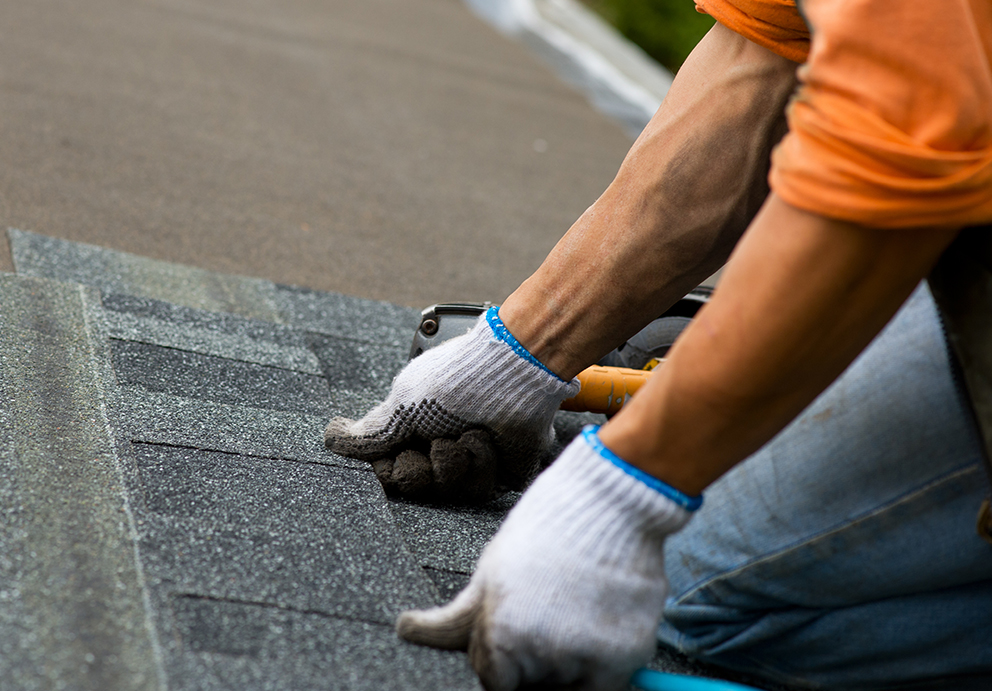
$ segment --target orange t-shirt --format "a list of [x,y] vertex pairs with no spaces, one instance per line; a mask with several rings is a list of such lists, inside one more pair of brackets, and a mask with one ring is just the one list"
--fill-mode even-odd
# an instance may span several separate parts
[[747,38],[787,58],[804,64],[799,71],[801,85],[788,110],[790,131],[773,153],[770,185],[788,203],[815,213],[872,227],[961,226],[992,222],[992,3],[987,0],[954,0],[914,2],[903,0],[806,0],[801,5],[812,32],[811,40],[794,2],[787,0],[696,0],[698,8]]

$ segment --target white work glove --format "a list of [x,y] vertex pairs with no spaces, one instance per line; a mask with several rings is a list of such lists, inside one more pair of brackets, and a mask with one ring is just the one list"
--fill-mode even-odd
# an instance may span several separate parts
[[554,440],[553,418],[562,401],[578,393],[578,380],[563,381],[537,360],[508,332],[494,307],[481,317],[472,330],[418,356],[395,377],[389,397],[358,421],[335,417],[325,429],[325,446],[338,454],[376,462],[375,468],[387,491],[415,496],[435,489],[442,499],[458,499],[458,492],[468,493],[467,500],[484,500],[493,483],[512,489],[521,489],[552,452]]
[[691,498],[625,463],[602,445],[594,427],[587,427],[523,495],[482,555],[468,586],[449,605],[431,610],[404,612],[397,621],[398,635],[411,642],[448,649],[465,649],[486,690],[507,691],[536,684],[594,691],[615,691],[625,688],[635,670],[647,662],[656,648],[655,630],[661,619],[667,591],[663,552],[665,538],[683,528],[702,498]]

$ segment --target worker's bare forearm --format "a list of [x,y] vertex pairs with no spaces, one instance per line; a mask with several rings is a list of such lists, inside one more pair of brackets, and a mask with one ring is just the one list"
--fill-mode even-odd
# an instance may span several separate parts
[[772,194],[731,257],[718,289],[672,350],[665,366],[601,432],[602,441],[617,454],[687,493],[695,494],[773,437],[841,373],[893,315],[954,237],[957,231],[928,229],[876,230],[828,219],[791,207]]
[[718,25],[701,42],[680,71],[661,108],[630,150],[614,182],[571,228],[536,273],[505,301],[500,316],[518,339],[545,364],[562,377],[571,377],[625,340],[721,266],[767,193],[766,179],[770,149],[784,134],[784,106],[794,87],[795,65]]

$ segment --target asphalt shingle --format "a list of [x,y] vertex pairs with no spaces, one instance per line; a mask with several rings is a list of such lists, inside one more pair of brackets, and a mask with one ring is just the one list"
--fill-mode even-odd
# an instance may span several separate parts
[[410,547],[417,556],[423,566],[442,571],[471,574],[484,546],[496,532],[502,520],[519,496],[515,493],[509,493],[482,507],[431,506],[400,501],[389,502],[397,524]]
[[21,274],[74,282],[99,288],[104,295],[122,294],[152,299],[199,310],[237,315],[248,318],[286,324],[305,330],[352,340],[408,347],[419,321],[417,311],[388,303],[276,284],[266,280],[222,274],[14,229],[7,229],[16,271]]
[[0,677],[5,687],[23,689],[62,688],[69,679],[76,689],[152,689],[158,687],[160,660],[144,602],[144,580],[133,550],[131,512],[123,490],[115,443],[105,415],[101,383],[94,370],[95,352],[87,322],[85,302],[97,296],[81,287],[2,274],[0,278],[0,362],[0,390],[4,399],[0,455],[0,493],[3,510],[0,534]]
[[[49,688],[87,673],[82,688],[265,689],[346,689],[479,688],[464,655],[407,645],[397,639],[391,625],[400,610],[446,602],[465,585],[483,548],[517,498],[513,493],[477,508],[423,505],[387,500],[368,464],[327,453],[320,437],[328,415],[359,416],[380,399],[404,361],[417,316],[412,310],[338,296],[199,274],[90,247],[13,232],[17,260],[40,274],[71,266],[73,278],[91,280],[101,291],[45,280],[0,275],[0,294],[4,299],[0,386],[11,404],[0,410],[0,494],[6,517],[0,529],[0,677],[23,680],[22,688]],[[555,419],[560,444],[600,416],[568,414]],[[657,668],[698,673],[701,668],[664,652],[652,664]],[[248,291],[214,300],[200,299],[241,285]],[[210,284],[178,289],[178,277]],[[247,308],[263,292],[267,296],[261,311]],[[162,297],[187,299],[184,305],[163,302]],[[206,312],[204,305],[241,312]],[[44,656],[48,677],[37,676]]]
[[[10,277],[7,282],[54,287],[59,296],[90,296],[71,319],[50,304],[28,303],[25,313],[49,330],[91,337],[85,361],[65,363],[48,348],[33,350],[49,368],[33,381],[71,382],[83,402],[107,414],[102,424],[117,473],[113,496],[92,500],[102,512],[127,501],[134,516],[134,534],[118,535],[108,566],[138,555],[145,586],[128,591],[138,603],[143,632],[162,642],[156,655],[146,651],[137,657],[153,669],[141,678],[153,686],[166,680],[174,688],[229,688],[242,682],[250,687],[324,688],[329,675],[341,676],[347,688],[404,688],[426,678],[448,688],[478,688],[464,656],[405,645],[396,638],[391,625],[402,608],[431,606],[444,598],[407,546],[369,465],[329,454],[322,448],[321,431],[329,414],[357,415],[373,404],[402,362],[406,349],[384,342],[362,342],[355,335],[375,339],[366,325],[411,312],[389,308],[375,317],[376,303],[327,298],[279,286],[286,303],[305,315],[324,302],[337,310],[333,323],[341,328],[343,315],[363,322],[343,339],[243,316],[157,301],[175,287],[134,257],[120,263],[95,249],[42,244],[53,266],[73,265],[76,279],[94,265],[104,290],[119,291],[120,281],[103,279],[124,272],[142,297],[113,292],[98,293],[72,285]],[[40,639],[42,620],[25,613],[18,580],[6,577],[0,646],[9,651]],[[7,507],[34,503],[16,474],[3,472],[0,489]],[[32,536],[17,538],[17,521],[6,522],[5,547],[30,554],[39,552]],[[17,429],[10,407],[4,410],[5,472],[14,461],[12,430]],[[7,328],[4,359],[17,358],[26,341]],[[100,648],[98,639],[81,646],[84,664]],[[72,612],[87,599],[68,590]],[[2,566],[17,573],[24,565],[6,558]],[[91,562],[68,565],[90,576]],[[104,688],[136,688],[141,685],[114,682]],[[123,669],[111,664],[108,673],[119,681]],[[10,397],[23,383],[4,383]],[[40,425],[37,406],[24,409]],[[34,469],[27,480],[37,483],[44,477]],[[64,262],[59,249],[69,249],[73,261]],[[77,380],[90,383],[93,389],[80,392]],[[78,626],[64,625],[52,630],[79,631]],[[124,645],[113,640],[105,644],[116,651]],[[221,276],[212,285],[232,284]],[[19,293],[7,303],[25,302]]]
[[439,593],[442,602],[447,602],[454,598],[458,593],[468,585],[471,575],[467,573],[434,568],[425,566],[424,571],[433,582]]
[[326,417],[329,413],[329,392],[326,381],[320,376],[279,368],[142,343],[112,339],[110,343],[115,371],[121,384],[127,386],[138,385],[148,390],[223,403],[249,405],[254,407]]
[[[309,346],[319,361],[327,384],[331,389],[331,400],[346,398],[351,394],[359,392],[366,397],[370,395],[379,401],[388,393],[392,380],[406,362],[409,352],[409,347],[374,344],[310,333],[308,337]],[[408,333],[412,341],[413,329]]]
[[72,242],[9,228],[8,232],[13,260],[18,273],[95,286],[105,293],[120,293],[168,301],[178,305],[217,312],[226,312],[269,321],[279,321],[276,307],[271,303],[272,283],[263,280],[215,273],[192,267],[155,260],[84,244]]
[[187,690],[244,689],[352,689],[359,691],[430,689],[477,691],[480,687],[463,654],[408,645],[399,640],[391,627],[257,604],[181,596],[173,599],[172,608],[177,637],[173,644],[183,652],[171,658],[169,675],[176,688]]
[[277,284],[273,284],[272,301],[277,307],[280,318],[283,322],[308,331],[325,334],[344,339],[384,345],[400,346],[409,349],[413,334],[419,323],[419,311],[410,308],[383,302]]
[[[369,464],[329,453],[324,449],[322,435],[326,418],[238,405],[226,405],[174,395],[150,392],[139,386],[121,390],[116,408],[117,423],[126,437],[138,441],[229,452],[253,456],[331,464],[355,468],[367,468]],[[337,413],[348,414],[350,409],[334,408]]]
[[137,503],[141,551],[150,578],[168,584],[168,590],[242,601],[258,601],[277,606],[390,625],[404,608],[431,606],[438,599],[429,579],[418,568],[397,533],[378,482],[369,470],[358,470],[158,445],[135,444],[133,454],[140,479],[133,491],[144,499]]
[[182,307],[160,301],[118,294],[106,294],[102,301],[104,321],[112,338],[177,348],[186,351],[222,357],[319,375],[321,371],[320,362],[307,346],[306,337],[297,330],[272,323]]

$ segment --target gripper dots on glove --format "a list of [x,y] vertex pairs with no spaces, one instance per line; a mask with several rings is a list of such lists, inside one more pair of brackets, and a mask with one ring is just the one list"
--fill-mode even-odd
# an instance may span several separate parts
[[438,438],[431,443],[429,455],[414,449],[403,450],[395,459],[380,460],[373,463],[374,470],[387,495],[417,500],[472,504],[486,501],[495,494],[497,455],[489,434],[485,430],[473,429],[465,432],[457,439]]

